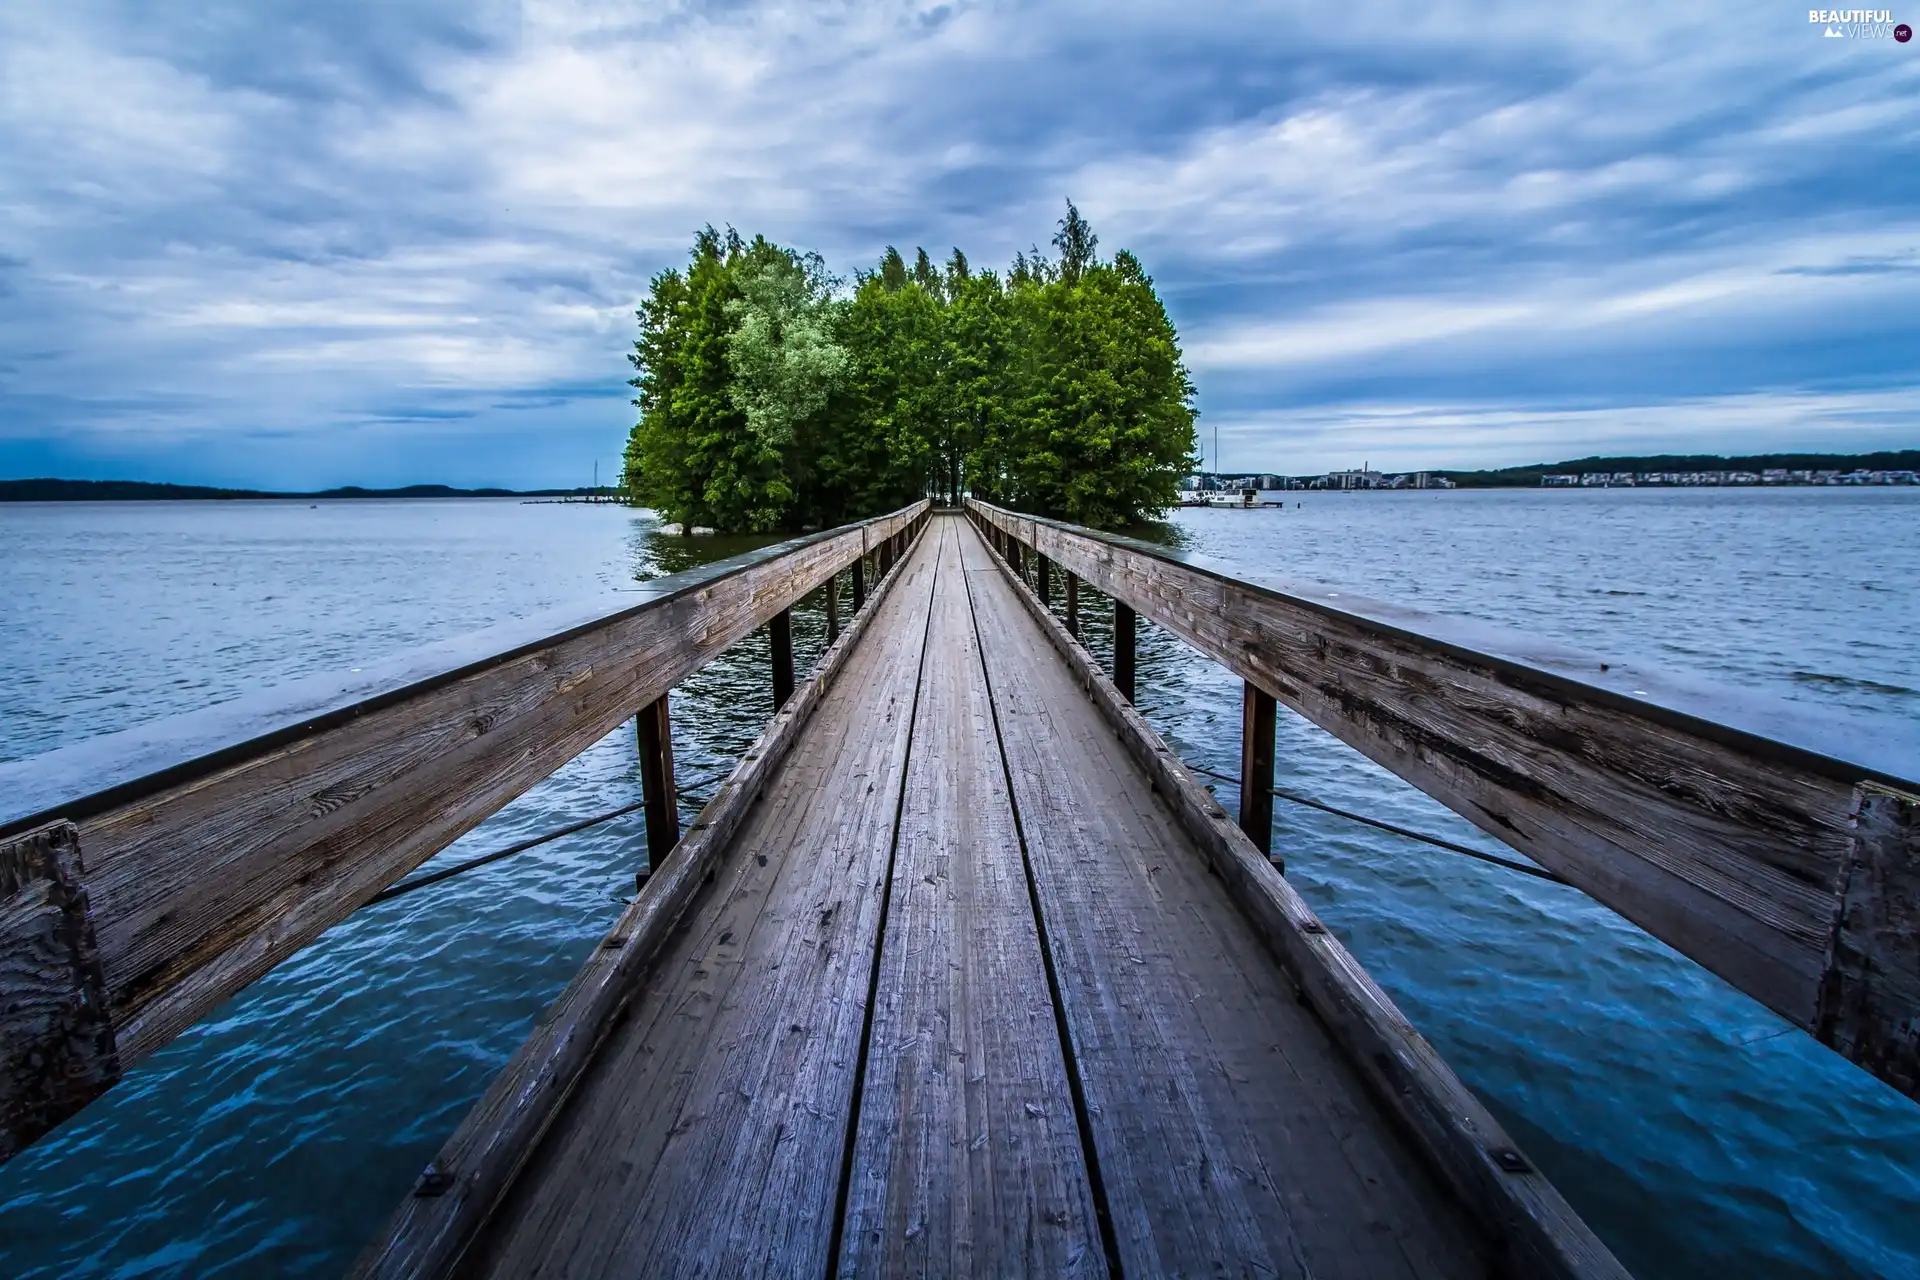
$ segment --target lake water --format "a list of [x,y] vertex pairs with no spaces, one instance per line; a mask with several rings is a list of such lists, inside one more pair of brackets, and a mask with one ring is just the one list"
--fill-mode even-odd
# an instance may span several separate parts
[[[1636,1274],[1640,1277],[1920,1275],[1920,1110],[1577,892],[1281,803],[1275,831],[1293,881]],[[43,1276],[336,1275],[347,1266],[617,913],[640,854],[637,814],[358,914],[150,1059],[80,1117],[0,1170],[0,1274]],[[1351,592],[1518,630],[1777,706],[1774,718],[1841,713],[1908,777],[1920,774],[1920,489],[1296,495],[1286,512],[1183,511],[1160,535],[1261,576],[1329,594]],[[17,758],[315,672],[341,670],[754,544],[655,538],[652,517],[615,507],[455,502],[0,505],[0,760]],[[1192,763],[1237,772],[1239,685],[1221,670],[1149,626],[1140,637],[1139,702]],[[1287,785],[1332,803],[1497,852],[1498,844],[1284,710],[1278,754]],[[728,767],[772,710],[759,636],[675,691],[676,755],[685,780]],[[611,735],[440,856],[463,858],[638,797],[629,729]],[[797,658],[809,662],[825,643],[819,616],[796,617]]]

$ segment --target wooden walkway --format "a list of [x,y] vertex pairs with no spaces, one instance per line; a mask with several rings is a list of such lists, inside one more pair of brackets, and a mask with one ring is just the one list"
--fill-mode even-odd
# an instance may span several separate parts
[[966,519],[934,518],[724,857],[461,1262],[466,1274],[529,1276],[1124,1273],[1384,1277],[1488,1276],[1493,1245],[1380,1106],[1052,643]]

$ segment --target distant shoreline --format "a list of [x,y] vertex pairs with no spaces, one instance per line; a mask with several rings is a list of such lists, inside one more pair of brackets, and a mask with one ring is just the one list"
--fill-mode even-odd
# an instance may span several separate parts
[[275,500],[330,501],[364,499],[501,498],[599,498],[604,501],[616,496],[607,490],[584,487],[524,491],[499,488],[462,489],[443,485],[416,485],[384,489],[345,486],[310,492],[265,491],[133,481],[97,481],[40,478],[20,480],[0,480],[0,502],[234,500]]
[[1362,469],[1315,475],[1291,475],[1276,473],[1198,472],[1197,476],[1211,483],[1202,488],[1329,489],[1443,489],[1634,486],[1681,487],[1729,485],[1815,485],[1859,483],[1835,478],[1851,473],[1920,472],[1920,449],[1852,454],[1784,453],[1756,455],[1653,455],[1593,456],[1567,461],[1482,470],[1427,469],[1396,474]]

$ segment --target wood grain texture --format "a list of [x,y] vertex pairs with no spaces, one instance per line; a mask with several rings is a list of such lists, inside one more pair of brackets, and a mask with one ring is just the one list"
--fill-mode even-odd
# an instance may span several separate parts
[[1273,793],[1276,741],[1276,704],[1270,695],[1251,682],[1243,682],[1242,740],[1239,794],[1239,826],[1262,854],[1272,855]]
[[[1496,1275],[1624,1278],[1624,1270],[1386,996],[1102,672],[1095,661],[1029,594],[1018,599],[1146,776],[1274,957],[1279,959],[1345,1054],[1426,1158],[1476,1220],[1493,1248]],[[1416,1264],[1416,1274],[1432,1274],[1429,1264]]]
[[56,823],[0,841],[0,1164],[81,1109],[120,1078],[121,1069],[86,892],[78,831],[71,823]]
[[1920,885],[1920,797],[1889,788],[1863,785],[1856,804],[1854,842],[1835,907],[1833,930],[1815,1028],[1816,1037],[1910,1096],[1920,1097]]
[[[879,923],[935,567],[924,541],[885,579],[853,626],[867,628],[799,740],[711,870],[715,877],[657,961],[475,1249],[465,1272],[506,1276],[701,1276],[823,1274],[826,1268]],[[409,1274],[389,1264],[378,1274]]]
[[668,690],[673,684],[825,581],[872,542],[925,517],[925,503],[880,520],[819,536],[716,576],[696,574],[684,592],[656,584],[656,600],[406,689],[384,693],[376,704],[331,715],[311,734],[266,734],[258,751],[238,747],[168,769],[146,792],[134,783],[115,789],[133,796],[103,808],[85,795],[71,799],[88,859],[86,879],[122,1066],[130,1066]]
[[[1854,791],[1870,772],[1839,761],[1287,594],[1237,580],[1114,538],[973,503],[976,517],[1042,553],[1140,613],[1794,1022],[1812,1030],[1823,997],[1835,903],[1853,842]],[[1891,1006],[1862,1011],[1889,1038],[1910,1011]],[[1878,989],[1891,991],[1920,980],[1916,970]]]
[[1039,624],[1064,631],[973,539],[967,540],[968,578],[1005,752],[1121,1263],[1126,1274],[1274,1274],[1293,1277],[1484,1276],[1488,1257],[1475,1225],[1403,1141],[1243,915]]
[[[765,829],[765,807],[755,804],[777,779],[787,779],[787,760],[823,702],[870,697],[877,651],[860,643],[870,629],[887,624],[892,585],[878,586],[873,606],[854,617],[819,665],[707,805],[662,869],[658,870],[447,1142],[419,1186],[360,1257],[353,1274],[407,1279],[451,1275],[528,1162],[538,1159],[543,1135],[559,1120],[592,1108],[571,1105],[575,1092],[592,1088],[582,1073],[619,1053],[601,1048],[612,1037],[665,1025],[710,1008],[714,971],[685,956],[688,944],[725,949],[735,942],[735,927],[714,924],[713,915],[682,924],[695,900],[734,909],[767,874],[754,855],[726,857],[750,819]],[[690,987],[678,997],[662,997],[660,985],[685,979]],[[684,1089],[689,1079],[670,1066],[667,1077]],[[608,1175],[624,1184],[632,1170],[621,1165]],[[612,1089],[625,1093],[629,1085],[616,1069]],[[824,716],[830,730],[845,717]],[[781,795],[799,793],[785,781]]]
[[838,1266],[841,1276],[1105,1275],[1104,1257],[1054,1013],[961,565],[958,516],[935,516],[941,558],[903,797]]
[[642,787],[648,858],[645,870],[649,872],[664,860],[679,840],[680,832],[672,739],[669,697],[664,695],[641,709],[635,720],[638,764]]

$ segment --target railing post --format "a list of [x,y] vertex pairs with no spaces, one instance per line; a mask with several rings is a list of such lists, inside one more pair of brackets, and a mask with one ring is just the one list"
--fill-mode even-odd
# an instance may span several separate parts
[[1274,698],[1252,682],[1243,684],[1243,723],[1239,817],[1239,826],[1258,849],[1271,857],[1275,755],[1276,705]]
[[839,613],[839,579],[837,571],[827,581],[825,589],[825,607],[827,623],[827,638],[829,645],[837,640],[840,632]]
[[1080,634],[1079,621],[1079,584],[1076,574],[1063,571],[1065,582],[1065,624],[1070,635],[1077,640]]
[[1134,701],[1135,689],[1135,661],[1136,615],[1133,609],[1116,598],[1113,640],[1114,663],[1114,682],[1120,693],[1130,702]]
[[856,615],[865,604],[865,556],[855,556],[851,566],[851,583],[852,609]]
[[776,715],[793,693],[795,684],[791,629],[791,610],[783,610],[768,621],[771,644],[773,696]]
[[1050,608],[1050,563],[1046,557],[1036,552],[1034,556],[1036,570],[1037,592],[1043,606]]
[[643,883],[648,874],[662,863],[677,843],[680,835],[668,696],[664,694],[643,709],[636,717],[636,730],[648,853],[648,868],[636,878]]

